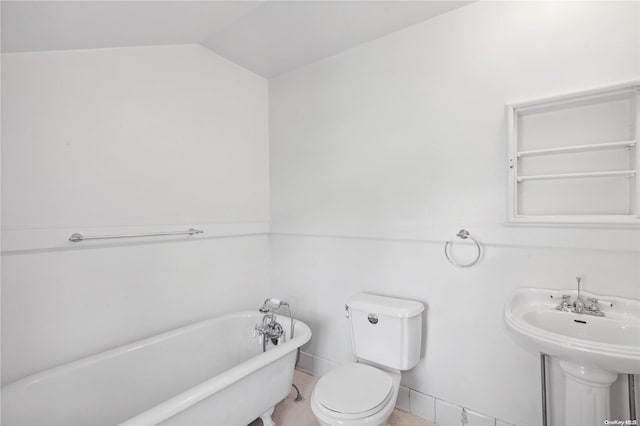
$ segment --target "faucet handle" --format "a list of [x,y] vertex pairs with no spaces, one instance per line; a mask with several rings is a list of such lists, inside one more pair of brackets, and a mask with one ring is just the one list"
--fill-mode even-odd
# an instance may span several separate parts
[[587,308],[591,311],[598,311],[600,310],[597,298],[591,298],[587,299],[591,302],[590,306]]
[[571,296],[570,294],[564,294],[560,297],[562,297],[562,301],[560,305],[561,308],[566,309],[568,308],[570,304],[570,300]]
[[264,338],[264,329],[257,324],[255,324],[254,329],[253,336],[254,338],[258,337],[258,342],[259,344],[263,344]]

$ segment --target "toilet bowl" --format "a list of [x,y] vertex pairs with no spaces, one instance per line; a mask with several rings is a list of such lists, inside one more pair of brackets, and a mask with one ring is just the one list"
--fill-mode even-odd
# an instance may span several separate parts
[[395,406],[400,385],[401,371],[413,368],[420,360],[422,332],[422,313],[425,307],[420,302],[361,293],[352,297],[345,306],[346,315],[349,320],[353,353],[358,361],[336,367],[327,373],[318,380],[311,397],[311,408],[321,426],[384,426]]
[[400,371],[370,365],[363,362],[357,362],[343,365],[335,368],[323,376],[317,383],[311,397],[311,408],[321,426],[384,426],[395,407],[400,384]]

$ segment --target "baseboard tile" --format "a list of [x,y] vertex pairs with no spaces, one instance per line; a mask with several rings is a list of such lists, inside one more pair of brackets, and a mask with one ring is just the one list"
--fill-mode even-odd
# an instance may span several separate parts
[[396,403],[396,408],[406,412],[411,412],[410,405],[410,388],[400,385],[398,397]]

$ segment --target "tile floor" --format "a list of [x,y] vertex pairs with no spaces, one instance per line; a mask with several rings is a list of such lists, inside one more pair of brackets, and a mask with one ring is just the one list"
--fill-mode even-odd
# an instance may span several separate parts
[[[314,386],[318,378],[299,371],[295,372],[294,382],[300,389],[301,393],[306,400],[296,403],[294,399],[296,395],[293,389],[287,398],[277,405],[273,415],[273,419],[277,426],[319,426],[311,410],[309,400]],[[395,409],[388,421],[388,426],[435,426],[435,425],[414,415]],[[262,426],[262,422],[258,419],[248,426]]]

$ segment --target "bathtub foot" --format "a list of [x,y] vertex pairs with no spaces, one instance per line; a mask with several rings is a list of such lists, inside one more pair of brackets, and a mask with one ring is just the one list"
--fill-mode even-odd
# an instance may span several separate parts
[[275,422],[273,421],[271,416],[272,416],[275,407],[272,407],[259,417],[262,420],[263,426],[276,426]]

